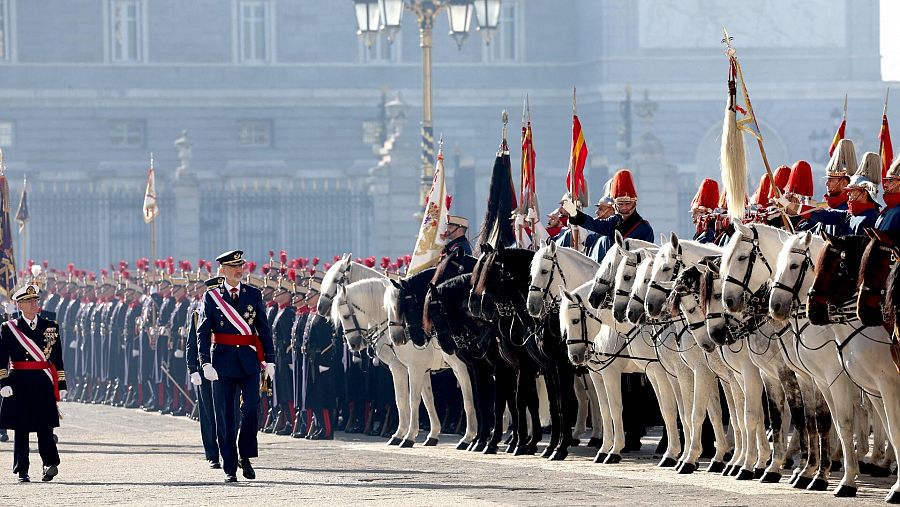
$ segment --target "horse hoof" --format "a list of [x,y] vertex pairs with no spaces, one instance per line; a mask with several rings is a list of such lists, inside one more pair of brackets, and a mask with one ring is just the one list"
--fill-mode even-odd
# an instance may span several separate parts
[[510,445],[512,442],[513,444],[513,434],[511,434],[503,441],[504,445]]
[[664,457],[657,465],[657,467],[664,468],[670,468],[674,467],[677,463],[675,459],[667,457]]
[[840,485],[836,489],[834,493],[835,497],[843,498],[847,498],[856,497],[857,492],[857,488],[852,486]]
[[553,452],[548,459],[550,461],[561,461],[565,460],[568,455],[568,451],[564,448],[560,448]]
[[832,472],[836,472],[841,470],[842,468],[842,462],[839,460],[832,460],[830,464],[830,471]]
[[759,480],[760,483],[777,483],[781,481],[782,475],[777,472],[766,472]]
[[514,453],[517,447],[518,446],[512,445],[508,445],[505,450],[505,453],[512,454]]
[[782,469],[789,469],[793,468],[794,464],[794,460],[791,458],[787,458],[784,463],[782,467]]
[[860,474],[869,474],[871,470],[871,465],[867,462],[862,461],[858,461],[858,469]]
[[791,475],[791,477],[788,484],[793,485],[796,481],[799,476],[800,478],[800,469],[794,469]]
[[439,443],[437,438],[428,438],[423,445],[427,447],[431,446],[435,446]]
[[676,472],[678,472],[684,464],[684,461],[680,460],[678,460],[674,468]]
[[552,447],[548,445],[540,455],[540,457],[544,458],[548,458],[552,455],[553,451]]
[[826,491],[828,487],[828,481],[821,479],[817,478],[812,481],[807,487],[806,489],[810,491]]
[[728,452],[727,451],[723,457],[723,462],[729,462],[733,457],[733,452],[731,451]]
[[741,469],[739,465],[734,465],[729,472],[729,475],[735,477],[733,476],[737,476]]
[[725,468],[725,462],[720,462],[715,461],[711,462],[705,472],[712,473],[721,473]]
[[886,467],[879,466],[869,464],[869,470],[868,474],[872,477],[888,477],[891,475],[891,471]]
[[469,442],[460,441],[456,446],[456,450],[466,450],[472,444]]
[[692,463],[685,462],[679,470],[678,468],[678,474],[684,475],[691,474],[697,469],[696,465]]
[[741,481],[746,481],[754,479],[754,472],[750,470],[744,469],[740,469],[738,474],[736,476],[736,480]]
[[765,472],[765,468],[757,468],[755,469],[754,470],[754,480],[758,480],[762,478]]
[[595,463],[603,463],[606,459],[608,454],[601,451],[598,451],[593,461]]
[[474,450],[477,446],[478,445],[476,440],[471,441],[466,449],[468,451],[474,451]]
[[516,456],[520,456],[524,455],[529,454],[524,446],[517,446],[514,450],[513,454]]
[[622,459],[621,455],[620,455],[616,453],[610,453],[606,458],[603,463],[606,464],[616,464],[620,463]]
[[497,445],[490,444],[483,448],[485,449],[481,452],[486,455],[493,455],[498,453],[498,449]]
[[797,477],[797,478],[792,485],[794,489],[805,489],[809,486],[812,481],[812,478],[803,476],[802,475]]
[[525,447],[525,453],[529,455],[533,455],[537,453],[537,445],[535,444],[527,444]]
[[401,449],[402,448],[412,448],[414,445],[414,440],[406,439],[404,439],[400,444]]
[[483,451],[486,445],[486,442],[477,442],[474,446],[470,446],[469,451],[479,453]]
[[734,465],[726,465],[721,474],[723,476],[730,476],[731,474],[732,468],[733,470]]
[[397,437],[392,437],[390,438],[392,439],[388,440],[387,445],[392,446],[399,446],[402,441],[402,439]]
[[900,504],[900,491],[890,491],[886,497],[885,498],[885,502],[891,504]]
[[586,443],[587,447],[600,448],[602,444],[602,440],[599,438],[591,438],[587,444]]

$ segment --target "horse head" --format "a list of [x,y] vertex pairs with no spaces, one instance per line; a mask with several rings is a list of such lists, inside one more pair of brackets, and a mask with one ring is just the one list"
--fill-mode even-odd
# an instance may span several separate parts
[[554,278],[558,276],[559,266],[557,257],[558,249],[556,243],[551,242],[537,250],[532,261],[530,273],[531,277],[526,304],[526,309],[532,317],[542,317],[548,299],[552,299],[551,291]]
[[828,305],[843,306],[855,296],[862,254],[865,248],[865,236],[856,236],[836,237],[822,231],[822,237],[825,243],[815,263],[815,275],[811,287],[808,292],[807,313],[810,322],[815,325],[825,325],[829,324],[831,317]]
[[706,270],[702,273],[700,283],[700,299],[701,311],[705,314],[707,333],[711,340],[719,346],[723,346],[734,342],[733,336],[729,333],[727,317],[722,299],[722,281],[719,269],[721,257],[715,261],[706,263]]
[[669,241],[662,245],[654,257],[645,299],[645,308],[649,316],[653,318],[658,318],[664,309],[667,298],[671,289],[672,282],[678,275],[683,265],[682,256],[682,250],[677,235],[672,233]]
[[613,286],[614,288],[614,294],[612,304],[614,318],[617,322],[624,323],[626,320],[626,312],[632,289],[637,268],[646,255],[644,251],[640,250],[632,251],[623,250],[621,258],[617,268]]
[[606,253],[601,263],[594,276],[589,295],[588,302],[593,308],[600,309],[610,303],[613,288],[617,270],[622,258],[625,249],[622,244],[618,242],[621,238],[621,234],[617,230],[617,242]]
[[349,281],[349,276],[352,266],[351,253],[345,253],[342,257],[329,268],[326,272],[321,283],[319,299],[316,306],[316,312],[321,316],[326,317],[330,315],[333,300],[339,286],[346,285]]
[[[803,232],[792,236],[786,241],[778,255],[772,289],[769,299],[769,315],[780,322],[788,319],[793,311],[795,303],[799,306],[802,302],[802,297],[808,292],[812,279],[814,265],[812,260],[813,256],[810,246],[815,237],[809,232]],[[821,248],[820,242],[816,249]]]
[[586,308],[582,296],[575,291],[570,292],[563,287],[560,291],[561,300],[559,317],[561,334],[565,339],[569,361],[576,366],[582,365],[590,358],[589,347],[593,345],[592,341],[593,337],[588,335]]
[[735,230],[723,251],[721,270],[723,280],[722,295],[727,311],[738,315],[743,312],[747,298],[761,287],[767,283],[773,272],[769,259],[774,259],[781,246],[781,238],[777,229],[758,224],[745,225],[735,219],[733,223]]
[[679,273],[673,282],[673,287],[667,299],[668,306],[673,316],[680,315],[685,319],[689,330],[698,346],[706,352],[713,352],[718,344],[711,338],[706,321],[706,315],[700,303],[701,280],[703,275],[707,270],[696,266],[692,266]]
[[889,235],[876,229],[864,228],[869,241],[863,254],[858,277],[859,281],[858,287],[859,291],[857,301],[857,315],[863,325],[868,326],[880,326],[885,322],[882,307],[885,297],[887,283],[891,269],[896,262],[895,249],[895,244]]

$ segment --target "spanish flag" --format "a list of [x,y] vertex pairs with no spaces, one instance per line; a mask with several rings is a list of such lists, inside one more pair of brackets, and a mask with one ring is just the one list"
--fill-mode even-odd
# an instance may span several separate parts
[[584,175],[584,168],[588,154],[588,150],[580,122],[576,114],[573,114],[573,122],[572,139],[569,166],[566,182],[566,186],[572,197],[573,201],[580,201],[582,207],[587,207],[589,204],[588,190]]
[[846,125],[846,121],[847,105],[848,99],[846,94],[845,98],[842,116],[842,120],[834,136],[831,146],[829,150],[829,156],[832,156],[835,149],[840,140],[844,139],[845,135]]

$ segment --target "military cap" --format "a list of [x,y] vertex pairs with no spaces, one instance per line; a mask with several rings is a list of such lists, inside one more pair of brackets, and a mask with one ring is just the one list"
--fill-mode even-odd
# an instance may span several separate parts
[[447,219],[448,225],[453,225],[464,228],[469,228],[469,220],[464,217],[453,215],[448,215]]
[[216,260],[219,264],[229,266],[242,266],[245,262],[243,255],[243,251],[239,250],[231,250],[223,253],[217,256]]
[[214,276],[204,281],[204,285],[209,289],[219,288],[224,282],[225,278],[222,276]]
[[187,286],[189,281],[187,278],[179,277],[173,277],[168,281],[174,286],[178,287],[182,287]]
[[16,291],[12,296],[12,301],[19,302],[37,299],[39,298],[39,288],[35,285],[31,284],[27,284]]

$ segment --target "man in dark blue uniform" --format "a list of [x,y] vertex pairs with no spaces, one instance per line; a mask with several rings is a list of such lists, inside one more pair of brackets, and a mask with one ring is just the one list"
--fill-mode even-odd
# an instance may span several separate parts
[[0,331],[0,395],[5,400],[0,406],[0,428],[14,430],[14,473],[18,475],[18,482],[30,482],[29,471],[29,433],[33,432],[37,434],[39,452],[43,463],[43,481],[50,481],[58,474],[59,456],[52,429],[59,427],[59,416],[57,402],[66,395],[66,381],[58,326],[56,322],[40,316],[39,289],[34,285],[27,285],[13,294],[12,299],[16,302],[21,313],[17,319],[6,321]]
[[443,250],[442,255],[446,255],[454,252],[455,250],[460,249],[467,255],[472,255],[472,248],[466,236],[469,225],[468,219],[460,216],[448,215],[448,225],[446,231],[441,235],[441,239],[445,241],[445,245]]
[[692,221],[696,225],[696,229],[693,240],[703,243],[714,243],[716,236],[715,220],[713,214],[718,202],[719,196],[718,181],[706,177],[701,183],[697,193],[691,202]]
[[[330,323],[315,313],[310,313],[304,330],[303,347],[306,364],[306,382],[307,386],[305,402],[306,408],[312,412],[313,416],[306,438],[316,440],[333,439],[334,416],[337,403],[338,383],[337,371],[341,366],[340,344]],[[310,308],[316,308],[321,287],[322,275],[314,272],[309,282],[309,291],[307,295],[307,303]]]
[[895,242],[900,241],[900,155],[892,163],[885,176],[883,182],[885,207],[881,212],[876,222],[876,229],[888,233]]
[[273,299],[276,305],[275,314],[272,321],[273,341],[276,353],[276,368],[283,372],[274,384],[273,408],[275,412],[272,432],[279,435],[289,435],[292,431],[292,393],[293,389],[291,376],[286,373],[290,371],[291,357],[291,332],[295,317],[295,308],[291,305],[295,275],[295,271],[291,269],[290,275],[294,278],[280,278],[274,292]]
[[306,302],[307,287],[303,284],[308,283],[308,278],[299,283],[295,288],[293,302],[295,310],[295,318],[291,328],[291,368],[293,384],[293,401],[295,410],[291,435],[294,438],[304,438],[307,432],[308,426],[305,408],[303,404],[304,380],[303,366],[304,360],[302,349],[303,334],[310,313],[310,309]]
[[[198,349],[204,377],[213,382],[213,393],[218,441],[222,457],[226,482],[237,482],[238,450],[244,478],[251,479],[257,477],[249,459],[259,456],[257,441],[260,369],[264,369],[267,377],[271,380],[275,377],[275,355],[270,328],[265,318],[265,308],[260,290],[241,283],[244,262],[242,250],[224,252],[217,259],[220,274],[224,276],[222,286],[206,292],[198,327]],[[234,419],[234,396],[238,390],[242,395],[240,433],[239,439]]]
[[189,317],[189,333],[186,340],[186,359],[188,368],[190,372],[190,380],[198,392],[199,418],[201,438],[206,459],[210,468],[215,469],[221,469],[219,448],[216,433],[216,424],[212,388],[212,382],[202,377],[200,360],[198,350],[197,332],[199,317],[203,312],[202,296],[206,289],[218,289],[224,282],[224,277],[216,276],[205,281],[204,285],[197,289],[200,293],[197,301],[193,304]]

